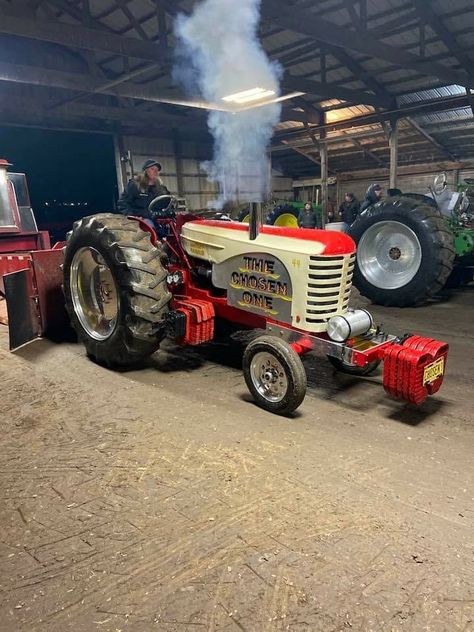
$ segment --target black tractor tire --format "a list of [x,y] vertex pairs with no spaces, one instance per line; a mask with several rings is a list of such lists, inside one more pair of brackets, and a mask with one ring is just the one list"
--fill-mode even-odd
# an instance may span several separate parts
[[358,366],[354,364],[351,364],[339,358],[327,355],[329,361],[333,366],[337,370],[344,373],[351,375],[358,376],[365,376],[369,375],[375,371],[380,364],[379,360],[367,363],[365,366]]
[[266,225],[271,225],[293,227],[299,226],[297,222],[300,211],[290,204],[276,206],[268,215],[265,221]]
[[454,266],[452,271],[446,283],[446,287],[451,289],[460,288],[466,286],[470,283],[474,281],[474,266],[464,266],[460,263]]
[[250,220],[250,209],[248,208],[243,208],[239,213],[237,219],[237,221],[248,224]]
[[[349,230],[349,234],[360,247],[354,272],[354,284],[360,292],[374,303],[387,306],[401,307],[418,305],[439,292],[444,286],[452,270],[455,255],[453,236],[446,224],[439,210],[431,206],[421,204],[415,200],[403,198],[390,198],[370,207],[361,213]],[[418,242],[415,249],[420,259],[419,265],[412,277],[408,277],[405,283],[396,281],[395,274],[389,270],[385,272],[385,264],[387,257],[391,257],[390,266],[397,260],[403,261],[404,254],[400,249],[391,247],[387,253],[377,254],[373,259],[375,267],[370,268],[364,261],[370,254],[370,247],[364,246],[371,234],[375,240],[386,231],[390,232],[390,225],[397,226],[413,235]],[[376,282],[372,272],[375,268],[379,275]],[[384,259],[383,264],[378,263]],[[385,285],[384,275],[387,280]],[[361,241],[365,234],[365,240]]]
[[[166,283],[167,272],[162,262],[165,256],[159,242],[156,246],[151,243],[150,233],[141,229],[139,222],[116,214],[105,213],[83,218],[75,223],[66,248],[64,264],[64,290],[67,310],[73,327],[86,348],[88,356],[99,364],[112,368],[132,366],[156,351],[165,334],[165,318],[171,296]],[[73,275],[77,275],[76,264],[72,265],[78,252],[89,252],[89,248],[99,255],[113,277],[117,305],[116,316],[112,321],[111,330],[104,339],[97,339],[87,331],[80,318],[84,311],[80,308],[76,291],[74,299],[71,286],[75,287]],[[88,325],[94,335],[93,325]]]
[[431,197],[427,195],[415,193],[403,193],[402,197],[408,198],[417,202],[423,204],[430,206],[433,208],[438,209],[438,205],[436,201]]
[[[258,406],[272,413],[280,415],[288,415],[298,408],[305,396],[307,384],[306,372],[299,356],[288,343],[276,337],[263,335],[250,342],[245,350],[243,358],[243,367],[244,377],[248,388]],[[281,398],[276,401],[272,401],[272,393],[265,389],[265,381],[262,377],[261,372],[266,370],[267,364],[270,371],[276,371],[275,380],[281,380],[282,386],[276,385],[277,390],[281,388]],[[259,353],[266,354],[261,358],[267,358],[262,366],[257,368],[252,364],[254,359]]]

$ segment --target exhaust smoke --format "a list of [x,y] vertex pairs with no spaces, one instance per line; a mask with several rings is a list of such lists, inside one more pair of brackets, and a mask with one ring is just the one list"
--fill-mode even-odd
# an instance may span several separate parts
[[174,75],[191,92],[198,89],[202,97],[223,110],[213,109],[208,113],[208,126],[214,140],[213,160],[203,164],[210,180],[219,183],[219,199],[211,204],[220,208],[226,200],[260,201],[266,198],[270,190],[270,172],[266,150],[273,132],[273,128],[280,120],[281,104],[273,101],[280,96],[279,79],[282,70],[278,64],[269,60],[258,39],[257,32],[260,16],[260,0],[201,0],[189,16],[179,15],[175,24],[179,56]]

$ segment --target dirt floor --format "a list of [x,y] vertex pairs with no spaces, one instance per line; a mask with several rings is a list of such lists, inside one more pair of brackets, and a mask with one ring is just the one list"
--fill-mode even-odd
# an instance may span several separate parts
[[251,404],[240,370],[242,340],[185,350],[167,345],[140,370],[118,374],[93,365],[78,344],[40,341],[12,355],[8,351],[6,327],[0,327],[1,424],[0,479],[0,632],[87,632],[218,631],[400,631],[474,631],[474,419],[472,393],[474,369],[473,320],[474,287],[430,306],[404,310],[371,308],[379,321],[392,332],[419,331],[452,344],[444,390],[416,411],[385,396],[380,377],[353,378],[336,373],[325,359],[305,358],[310,383],[305,403],[291,420],[272,416]]

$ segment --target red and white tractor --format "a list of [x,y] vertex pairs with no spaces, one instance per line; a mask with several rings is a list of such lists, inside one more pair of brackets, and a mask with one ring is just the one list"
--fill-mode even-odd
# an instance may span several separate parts
[[[62,310],[57,296],[62,284],[67,312],[72,325],[91,359],[110,368],[131,365],[154,353],[166,335],[184,345],[196,345],[212,341],[217,325],[225,321],[240,329],[257,329],[263,332],[249,343],[243,355],[243,370],[247,386],[257,404],[270,412],[287,415],[302,403],[306,390],[306,374],[300,356],[311,351],[326,357],[341,371],[363,376],[371,372],[383,361],[383,383],[388,394],[418,404],[441,388],[448,351],[448,344],[413,334],[401,338],[381,332],[366,310],[348,308],[355,257],[355,244],[349,236],[338,232],[261,225],[261,205],[252,203],[249,224],[203,218],[173,211],[173,198],[164,195],[150,204],[155,217],[153,228],[141,219],[109,213],[90,216],[76,222],[66,244],[47,250],[32,252],[25,268],[4,277],[13,346],[45,331],[42,314]],[[49,295],[40,292],[46,259],[49,263]],[[22,323],[33,315],[35,326]]]

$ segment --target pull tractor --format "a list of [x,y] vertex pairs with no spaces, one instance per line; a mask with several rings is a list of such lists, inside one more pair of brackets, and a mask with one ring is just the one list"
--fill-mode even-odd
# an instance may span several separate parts
[[[44,332],[42,314],[61,309],[56,291],[62,284],[66,309],[71,323],[91,359],[108,367],[127,367],[154,353],[166,335],[183,345],[196,345],[213,341],[217,325],[226,322],[238,329],[257,329],[263,331],[248,344],[242,357],[245,382],[256,403],[269,412],[287,416],[303,402],[306,390],[306,373],[300,357],[311,351],[328,358],[338,370],[357,375],[368,375],[383,361],[383,384],[388,394],[418,405],[441,387],[446,364],[448,344],[417,335],[407,335],[401,338],[382,332],[366,310],[348,308],[355,260],[355,245],[351,237],[339,232],[261,225],[261,204],[251,204],[249,224],[202,218],[186,213],[174,213],[172,196],[160,196],[149,205],[154,222],[108,213],[89,216],[76,222],[66,244],[42,251],[41,261],[33,254],[21,268],[5,277],[12,340],[19,344]],[[44,274],[48,274],[48,292],[39,293]],[[56,306],[43,304],[52,296]]]
[[403,193],[399,190],[392,190],[392,195],[368,208],[359,216],[349,229],[349,233],[357,245],[357,258],[354,279],[354,283],[361,293],[375,303],[390,306],[404,307],[424,303],[447,285],[452,286],[468,284],[474,279],[474,181],[467,179],[455,191],[448,188],[446,174],[439,174],[427,194]]

